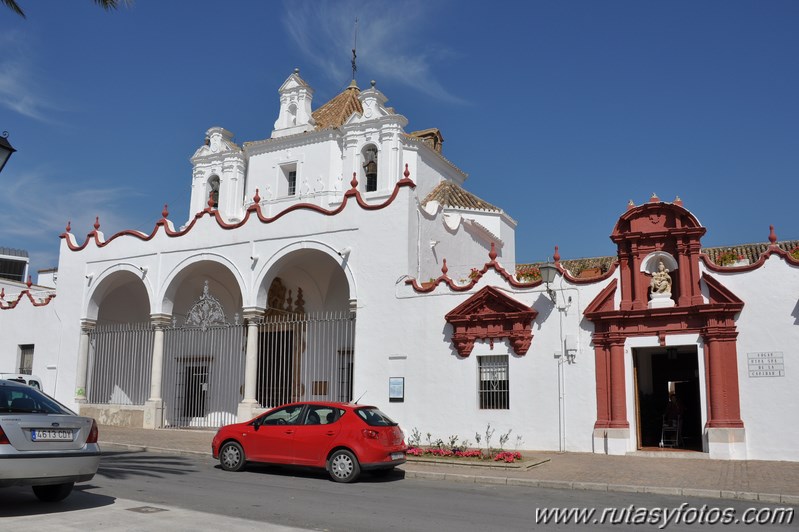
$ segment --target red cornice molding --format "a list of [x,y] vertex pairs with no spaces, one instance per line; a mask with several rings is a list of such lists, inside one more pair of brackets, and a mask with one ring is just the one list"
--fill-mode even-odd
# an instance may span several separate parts
[[276,221],[289,213],[299,210],[307,210],[314,211],[326,216],[333,216],[343,211],[352,197],[362,209],[370,211],[383,209],[393,203],[402,187],[415,188],[415,184],[410,178],[410,173],[406,163],[403,178],[397,182],[391,195],[385,202],[373,205],[366,202],[357,188],[358,182],[354,173],[351,183],[351,189],[347,190],[340,205],[335,209],[331,210],[308,203],[301,203],[290,206],[273,217],[264,216],[261,209],[260,200],[257,189],[253,199],[254,203],[247,208],[244,218],[239,222],[231,224],[225,222],[219,212],[210,205],[196,214],[189,224],[182,230],[176,231],[172,228],[172,224],[167,220],[168,210],[166,204],[162,213],[162,217],[155,225],[154,229],[149,235],[133,230],[124,230],[115,234],[110,239],[101,240],[99,231],[100,223],[97,217],[94,226],[94,230],[90,232],[82,245],[77,245],[71,232],[71,223],[67,224],[66,231],[59,236],[65,239],[70,250],[75,251],[80,251],[87,247],[92,240],[98,248],[104,247],[114,240],[123,236],[132,236],[144,241],[150,241],[157,233],[161,226],[168,237],[179,237],[188,233],[203,216],[213,217],[221,228],[228,230],[238,229],[246,224],[253,214],[265,225]]
[[441,283],[445,284],[452,290],[456,292],[463,292],[472,289],[485,274],[489,269],[493,269],[511,285],[516,288],[529,288],[538,286],[542,284],[541,280],[524,283],[518,281],[501,266],[496,260],[497,255],[495,243],[491,241],[491,247],[489,253],[489,261],[479,270],[474,268],[473,273],[470,277],[470,282],[464,285],[459,285],[447,275],[448,271],[446,260],[443,258],[442,275],[432,281],[419,284],[415,278],[406,279],[405,284],[411,285],[416,292],[423,293],[428,293],[433,292]]
[[791,254],[772,243],[768,249],[759,256],[758,260],[750,264],[738,266],[720,266],[714,263],[707,254],[702,253],[699,257],[710,271],[717,273],[728,273],[749,272],[757,269],[763,266],[767,260],[774,254],[785,260],[789,264],[793,266],[799,266],[799,260],[793,258]]
[[27,298],[34,307],[41,307],[49,304],[52,299],[56,297],[55,293],[50,294],[38,301],[34,298],[30,290],[32,283],[29,275],[27,283],[26,282],[27,288],[20,292],[15,300],[6,301],[4,288],[0,288],[0,310],[8,310],[16,308],[25,295]]

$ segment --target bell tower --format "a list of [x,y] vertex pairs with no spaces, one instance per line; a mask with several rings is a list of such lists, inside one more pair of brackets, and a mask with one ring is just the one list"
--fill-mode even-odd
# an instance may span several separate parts
[[272,138],[276,138],[313,130],[317,124],[312,116],[312,107],[313,90],[299,75],[299,71],[297,67],[279,89],[280,99],[280,111],[272,133]]

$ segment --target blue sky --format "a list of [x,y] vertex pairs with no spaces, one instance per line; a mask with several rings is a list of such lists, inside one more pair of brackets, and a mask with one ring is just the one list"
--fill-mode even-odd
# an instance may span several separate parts
[[69,219],[78,238],[90,231],[96,214],[107,237],[121,229],[151,230],[166,202],[176,225],[187,221],[191,170],[189,159],[212,125],[232,130],[238,143],[268,138],[278,111],[277,89],[296,66],[315,91],[315,109],[349,84],[354,17],[359,17],[357,82],[364,89],[373,78],[394,108],[409,119],[408,131],[438,126],[444,135],[444,155],[470,175],[465,188],[508,212],[517,222],[517,262],[545,261],[557,244],[564,259],[616,254],[609,236],[630,199],[641,205],[654,193],[667,202],[678,196],[708,230],[702,244],[707,247],[766,241],[772,223],[780,240],[798,239],[799,135],[799,2],[792,0],[584,0],[463,2],[458,0],[396,1],[179,1],[136,0],[131,6],[107,13],[88,0],[19,0],[27,20],[0,5],[0,127],[17,150],[0,176],[5,198],[0,246],[29,250],[32,270],[56,266],[60,235]]

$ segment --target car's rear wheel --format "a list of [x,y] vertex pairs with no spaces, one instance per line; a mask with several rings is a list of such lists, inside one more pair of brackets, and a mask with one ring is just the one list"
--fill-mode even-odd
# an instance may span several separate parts
[[239,443],[233,441],[227,442],[221,447],[219,454],[220,463],[222,468],[227,471],[240,471],[245,465],[246,461],[243,449]]
[[352,482],[357,479],[360,474],[360,466],[357,459],[353,453],[347,450],[338,450],[331,455],[328,461],[328,471],[334,481],[345,483]]
[[63,500],[71,493],[74,483],[70,482],[68,483],[49,485],[38,485],[32,486],[33,492],[38,499],[45,502],[57,502]]

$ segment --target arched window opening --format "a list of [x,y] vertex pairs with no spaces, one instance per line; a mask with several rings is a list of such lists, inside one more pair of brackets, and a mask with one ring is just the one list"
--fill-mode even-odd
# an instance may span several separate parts
[[377,190],[377,170],[378,166],[377,159],[378,159],[377,148],[373,145],[367,145],[363,151],[363,156],[364,162],[363,166],[366,179],[366,192],[372,192]]
[[209,200],[211,200],[213,208],[218,210],[220,181],[218,176],[214,176],[209,179],[208,185],[209,189]]
[[295,126],[297,122],[297,107],[295,104],[291,104],[288,109],[289,117],[289,122],[290,126]]

